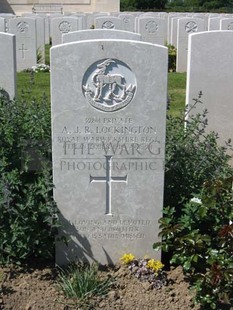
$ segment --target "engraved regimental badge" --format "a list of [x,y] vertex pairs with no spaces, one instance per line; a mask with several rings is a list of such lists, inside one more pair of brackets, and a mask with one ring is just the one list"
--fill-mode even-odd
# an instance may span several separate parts
[[99,110],[106,112],[111,112],[119,110],[127,106],[132,100],[135,94],[136,88],[136,79],[133,73],[129,67],[124,63],[118,60],[114,59],[105,59],[97,62],[90,66],[84,75],[82,85],[83,93],[90,105]]

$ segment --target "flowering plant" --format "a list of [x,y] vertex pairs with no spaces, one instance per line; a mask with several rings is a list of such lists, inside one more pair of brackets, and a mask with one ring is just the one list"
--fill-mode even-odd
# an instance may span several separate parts
[[156,273],[165,266],[160,262],[160,261],[152,259],[150,259],[147,264],[147,268],[151,269]]
[[161,288],[162,286],[167,284],[167,278],[166,273],[161,269],[165,266],[159,261],[154,259],[147,258],[141,259],[136,259],[134,255],[130,253],[123,255],[120,260],[124,263],[122,264],[128,265],[128,267],[132,274],[136,276],[140,281],[147,281],[151,284],[151,288]]
[[31,70],[32,68],[32,71],[37,73],[38,72],[50,72],[50,66],[45,64],[38,64],[34,66],[32,66]]
[[133,254],[129,253],[127,255],[127,253],[123,255],[120,259],[124,264],[128,264],[134,260],[135,258],[135,256]]

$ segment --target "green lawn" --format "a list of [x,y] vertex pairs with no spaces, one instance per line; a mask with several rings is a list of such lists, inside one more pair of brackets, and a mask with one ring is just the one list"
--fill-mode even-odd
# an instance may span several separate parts
[[168,74],[168,95],[170,103],[170,112],[173,116],[177,116],[182,112],[184,111],[185,103],[186,82],[186,73],[179,73],[171,72],[169,73]]
[[20,72],[18,73],[17,74],[17,93],[19,97],[23,94],[22,93],[30,98],[36,97],[40,97],[45,94],[46,96],[50,97],[50,73],[48,72],[40,72],[36,73],[28,72]]

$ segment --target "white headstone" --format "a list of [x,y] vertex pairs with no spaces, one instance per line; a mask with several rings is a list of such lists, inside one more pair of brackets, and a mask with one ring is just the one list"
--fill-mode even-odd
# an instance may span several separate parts
[[95,18],[94,24],[95,22],[95,28],[98,29],[116,29],[123,30],[122,20],[120,18],[111,16],[107,16],[103,17],[99,17]]
[[26,13],[25,13],[21,15],[25,17],[36,18],[42,18],[44,19],[44,23],[45,31],[44,29],[45,35],[44,33],[45,37],[45,44],[50,44],[50,27],[49,16],[48,16],[45,14]]
[[5,32],[5,18],[1,17],[0,18],[0,32]]
[[173,17],[171,20],[171,32],[170,36],[171,34],[170,44],[177,48],[177,36],[178,20],[183,17],[180,16],[178,17]]
[[135,32],[135,16],[131,14],[119,14],[119,17],[122,21],[122,29],[126,31],[133,32]]
[[90,30],[85,30],[67,33],[62,36],[62,43],[66,43],[71,42],[84,40],[105,39],[118,39],[137,40],[141,41],[141,35],[139,34],[134,33],[120,30],[116,30],[98,29],[88,29]]
[[[54,197],[60,211],[63,225],[62,234],[71,239],[68,246],[59,242],[56,247],[56,262],[61,265],[74,260],[87,260],[107,264],[115,264],[124,253],[133,252],[137,257],[156,256],[152,248],[153,242],[158,241],[158,220],[161,216],[163,203],[165,127],[167,92],[167,48],[138,41],[122,40],[91,40],[60,45],[51,49],[51,78],[53,155]],[[157,253],[157,259],[161,254]]]
[[87,29],[87,15],[83,13],[84,14],[79,13],[75,13],[75,14],[70,15],[76,17],[80,19],[81,27],[82,30]]
[[4,89],[9,95],[12,100],[15,97],[16,93],[16,44],[15,35],[3,33],[0,33],[0,66],[1,70],[0,81],[0,89]]
[[151,42],[149,43],[164,45],[166,41],[167,31],[166,24],[165,20],[161,18],[147,17],[140,17],[138,20],[138,31],[142,36],[142,40],[146,42]]
[[36,36],[37,52],[37,56],[39,56],[37,60],[40,63],[45,63],[45,19],[42,17],[37,16],[35,19],[36,19]]
[[82,24],[82,20],[78,18],[74,17],[68,17],[57,17],[52,19],[51,22],[51,27],[52,45],[54,46],[62,43],[62,35],[73,31],[81,30]]
[[211,17],[210,19],[209,17],[208,26],[208,31],[219,30],[220,30],[220,17]]
[[168,14],[167,23],[167,43],[170,44],[171,44],[172,26],[172,18],[177,16],[175,15],[177,14],[171,13]]
[[190,34],[198,32],[201,32],[205,30],[205,22],[203,19],[197,18],[190,18],[186,17],[188,18],[182,18],[178,20],[177,42],[177,47],[176,68],[176,72],[186,72],[187,70],[187,58],[188,42],[188,38]]
[[17,71],[21,71],[25,69],[31,68],[31,67],[36,65],[37,61],[36,48],[36,22],[34,18],[26,18],[21,17],[17,18],[9,19],[9,32],[16,35],[16,49],[17,67]]
[[0,13],[0,17],[5,18],[5,32],[9,32],[9,20],[16,17],[14,14],[6,13]]
[[228,138],[233,138],[232,106],[233,90],[232,84],[233,76],[233,55],[232,51],[233,41],[233,31],[211,31],[190,35],[188,58],[187,85],[186,103],[189,107],[193,105],[193,98],[197,98],[200,91],[203,93],[201,100],[204,104],[199,105],[193,110],[193,114],[201,112],[206,108],[208,112],[207,116],[208,120],[208,131],[214,131],[218,133],[220,137],[219,142],[223,145]]

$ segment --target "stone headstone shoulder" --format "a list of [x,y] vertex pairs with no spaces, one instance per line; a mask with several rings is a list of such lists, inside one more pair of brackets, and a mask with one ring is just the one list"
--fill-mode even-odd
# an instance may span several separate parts
[[62,42],[65,43],[76,41],[84,40],[103,39],[118,39],[137,40],[141,41],[141,35],[139,34],[134,33],[126,31],[119,30],[113,29],[114,30],[102,29],[92,29],[87,30],[84,30],[73,32],[68,33],[63,35],[62,38]]
[[[167,87],[167,71],[168,55],[167,48],[160,46],[133,40],[106,40],[102,39],[67,43],[51,48],[51,80],[53,155],[54,197],[60,210],[63,227],[59,234],[69,237],[68,247],[57,241],[56,250],[56,262],[60,265],[76,260],[93,261],[103,264],[115,264],[124,253],[131,252],[140,257],[147,255],[156,257],[151,245],[158,240],[158,220],[162,215],[164,172],[164,157]],[[161,258],[158,252],[156,258]]]

